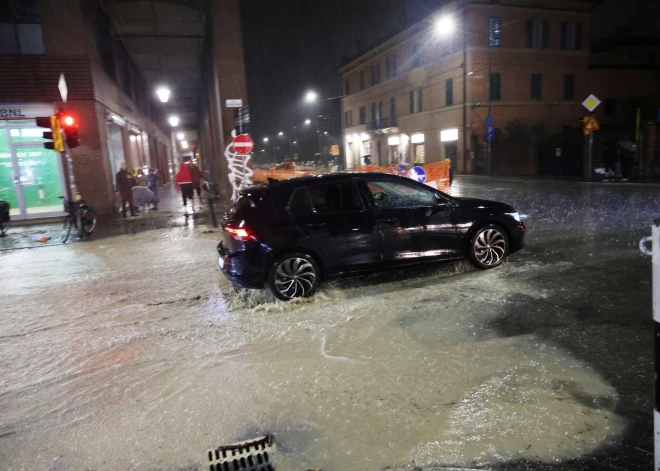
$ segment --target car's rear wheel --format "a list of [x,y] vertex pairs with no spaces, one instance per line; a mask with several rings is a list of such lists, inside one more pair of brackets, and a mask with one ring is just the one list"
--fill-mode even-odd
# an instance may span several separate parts
[[313,258],[307,254],[300,252],[290,253],[278,258],[271,268],[268,280],[269,288],[275,297],[285,301],[300,297],[308,297],[314,294],[318,289],[320,281],[320,272],[317,264]]
[[509,240],[507,234],[500,226],[493,224],[489,224],[480,228],[473,236],[470,241],[469,252],[469,256],[473,264],[480,269],[487,269],[496,267],[502,264],[509,251]]

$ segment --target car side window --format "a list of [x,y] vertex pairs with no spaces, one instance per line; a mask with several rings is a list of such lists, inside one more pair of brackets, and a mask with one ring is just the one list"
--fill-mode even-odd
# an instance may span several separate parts
[[314,208],[313,206],[306,188],[297,188],[292,195],[289,202],[288,207],[289,211],[294,215],[308,215],[314,213]]
[[437,204],[438,200],[433,190],[416,185],[414,182],[401,179],[369,178],[366,182],[369,191],[373,198],[376,208],[381,209],[392,209],[422,207],[433,206]]
[[317,214],[326,213],[332,213],[354,211],[358,211],[362,209],[362,202],[359,193],[357,189],[352,181],[334,183],[309,185],[307,188],[314,208]]

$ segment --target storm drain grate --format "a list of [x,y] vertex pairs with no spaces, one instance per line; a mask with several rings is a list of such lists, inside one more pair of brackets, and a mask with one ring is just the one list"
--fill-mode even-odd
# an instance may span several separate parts
[[276,471],[272,461],[274,446],[274,441],[272,436],[259,437],[259,438],[219,447],[208,451],[207,455],[210,471]]

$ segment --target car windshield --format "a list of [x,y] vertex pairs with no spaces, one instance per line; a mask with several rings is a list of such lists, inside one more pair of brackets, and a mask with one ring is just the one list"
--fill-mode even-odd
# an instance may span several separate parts
[[440,471],[660,471],[660,219],[660,0],[0,0],[0,470],[235,471]]

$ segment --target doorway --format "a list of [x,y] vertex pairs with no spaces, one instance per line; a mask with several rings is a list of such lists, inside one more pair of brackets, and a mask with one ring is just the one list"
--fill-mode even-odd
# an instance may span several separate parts
[[35,120],[0,120],[0,200],[8,201],[10,205],[10,215],[14,220],[59,216],[64,214],[62,201],[57,198],[64,195],[64,183],[61,155],[57,152],[43,147],[43,129],[36,127]]

